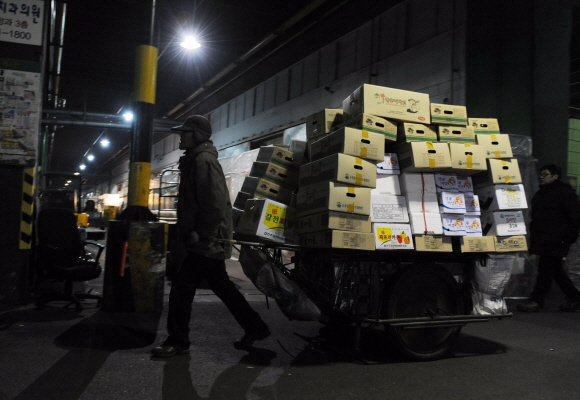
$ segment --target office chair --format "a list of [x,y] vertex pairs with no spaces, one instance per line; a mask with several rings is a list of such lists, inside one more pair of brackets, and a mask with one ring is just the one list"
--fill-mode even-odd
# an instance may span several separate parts
[[[73,293],[73,282],[81,282],[96,279],[101,275],[101,267],[98,262],[105,246],[99,243],[90,241],[81,241],[78,229],[76,217],[72,211],[64,208],[43,208],[39,213],[37,219],[37,245],[36,270],[38,281],[51,280],[64,281],[64,291],[57,293],[37,293],[36,304],[40,310],[48,302],[65,300],[75,304],[77,313],[83,310],[80,299],[97,299],[97,308],[102,302],[102,296],[88,293]],[[87,246],[95,246],[98,250],[96,256],[87,250]]]

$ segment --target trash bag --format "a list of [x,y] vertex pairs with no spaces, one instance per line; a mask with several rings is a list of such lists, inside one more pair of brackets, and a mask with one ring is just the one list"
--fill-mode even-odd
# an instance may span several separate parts
[[272,261],[268,255],[261,251],[249,246],[242,245],[240,254],[239,261],[245,274],[259,290],[267,296],[274,299],[284,314],[290,319],[305,321],[312,321],[319,320],[321,316],[321,311],[296,283],[287,276],[279,269],[272,265]]

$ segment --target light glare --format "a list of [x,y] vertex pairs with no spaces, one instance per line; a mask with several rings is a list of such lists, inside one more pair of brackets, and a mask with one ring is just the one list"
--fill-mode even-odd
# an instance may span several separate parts
[[94,155],[91,154],[87,156],[87,158],[89,161],[93,161],[95,159]]
[[128,122],[132,121],[134,116],[132,112],[124,112],[126,113],[122,114],[123,118]]
[[108,147],[110,143],[110,141],[106,139],[102,139],[100,142],[100,143],[102,146],[103,147]]
[[197,39],[192,36],[189,36],[184,39],[184,41],[180,43],[180,46],[186,49],[196,49],[201,47],[200,43],[197,40]]
[[80,170],[84,170],[86,167],[86,165],[82,164],[79,166]]

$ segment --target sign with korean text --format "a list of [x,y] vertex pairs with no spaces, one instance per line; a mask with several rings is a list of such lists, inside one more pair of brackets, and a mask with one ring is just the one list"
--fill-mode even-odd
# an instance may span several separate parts
[[40,46],[42,42],[44,8],[44,2],[39,0],[16,0],[4,1],[0,0],[0,41]]

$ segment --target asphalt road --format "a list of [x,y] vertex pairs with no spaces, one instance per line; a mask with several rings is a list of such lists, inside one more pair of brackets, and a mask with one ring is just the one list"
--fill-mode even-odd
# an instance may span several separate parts
[[[535,314],[521,313],[509,302],[513,318],[465,326],[452,355],[444,359],[430,362],[410,362],[400,358],[389,348],[384,331],[379,327],[363,331],[360,350],[353,350],[353,328],[329,333],[320,323],[289,321],[271,301],[269,310],[264,298],[244,276],[237,262],[230,262],[228,269],[234,281],[272,329],[272,336],[248,350],[235,350],[231,342],[243,333],[223,304],[208,290],[200,289],[193,310],[191,355],[159,360],[150,356],[150,348],[165,338],[166,306],[161,316],[106,313],[90,307],[79,314],[56,303],[39,312],[29,305],[0,314],[0,399],[229,399],[301,399],[527,399],[580,399],[580,315],[556,311],[561,294],[556,288],[549,297],[548,310]],[[170,283],[166,283],[166,301]]]

